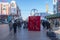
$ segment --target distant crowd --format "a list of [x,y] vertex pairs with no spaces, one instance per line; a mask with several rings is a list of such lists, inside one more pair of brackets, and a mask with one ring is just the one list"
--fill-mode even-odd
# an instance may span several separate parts
[[20,20],[10,20],[9,23],[9,29],[11,32],[13,28],[14,34],[16,34],[18,28],[20,30],[23,24],[23,28],[27,28],[27,22],[25,21],[21,22]]

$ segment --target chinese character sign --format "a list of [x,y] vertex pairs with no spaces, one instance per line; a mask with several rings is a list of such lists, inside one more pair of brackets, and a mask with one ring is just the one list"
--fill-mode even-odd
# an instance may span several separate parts
[[28,26],[28,30],[31,31],[40,31],[40,16],[31,16],[29,17]]

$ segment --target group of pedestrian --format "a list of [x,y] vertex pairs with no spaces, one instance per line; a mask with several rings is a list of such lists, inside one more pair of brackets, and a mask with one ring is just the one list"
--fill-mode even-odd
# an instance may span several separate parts
[[59,25],[59,21],[56,20],[55,23],[55,27],[58,27]]
[[22,22],[18,21],[17,22],[18,29],[22,28],[21,27],[21,23]]
[[50,25],[49,21],[43,20],[42,21],[43,28],[50,29],[51,30],[52,29]]
[[27,24],[28,26],[28,22],[24,21],[23,20],[24,27],[23,25],[24,30],[26,28],[28,28]]
[[13,20],[9,21],[9,28],[11,32],[13,28],[14,34],[16,34],[17,30],[17,26],[20,30],[21,25],[20,21],[14,20],[14,22],[11,21]]

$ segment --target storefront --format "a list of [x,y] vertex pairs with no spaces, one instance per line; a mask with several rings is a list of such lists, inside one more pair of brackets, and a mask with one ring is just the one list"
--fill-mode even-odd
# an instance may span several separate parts
[[8,15],[0,15],[0,22],[2,23],[6,23],[7,21],[7,19]]
[[56,13],[58,14],[55,14],[47,16],[46,17],[52,24],[53,26],[58,25],[56,26],[60,26],[60,13]]

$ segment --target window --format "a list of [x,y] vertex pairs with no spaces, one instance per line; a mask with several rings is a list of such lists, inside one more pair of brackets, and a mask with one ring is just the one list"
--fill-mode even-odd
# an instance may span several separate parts
[[6,10],[6,8],[3,8],[3,10]]
[[16,4],[12,3],[11,6],[14,7],[15,5]]

